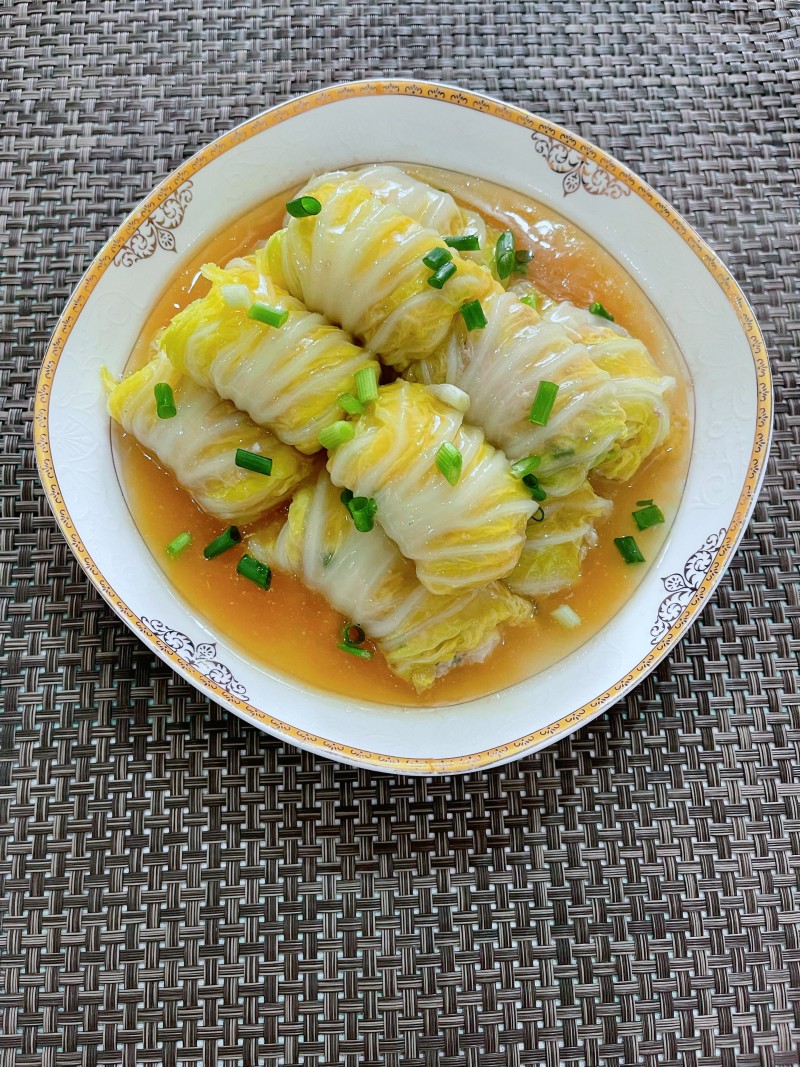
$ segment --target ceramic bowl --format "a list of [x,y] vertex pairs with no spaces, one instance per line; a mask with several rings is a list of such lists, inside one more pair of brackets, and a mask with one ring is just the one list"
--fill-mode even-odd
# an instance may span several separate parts
[[[722,575],[742,535],[763,475],[771,430],[771,384],[765,345],[748,304],[726,268],[694,231],[655,191],[604,152],[544,119],[492,99],[445,86],[406,81],[377,80],[338,86],[306,95],[266,111],[211,143],[164,180],[114,233],[74,292],[55,330],[39,377],[35,422],[36,450],[42,481],[59,525],[88,576],[118,615],[169,665],[202,692],[261,729],[336,760],[409,774],[444,774],[497,765],[548,744],[608,709],[651,671],[685,632]],[[540,674],[489,697],[433,709],[375,706],[311,690],[256,665],[201,619],[170,589],[131,519],[115,471],[100,372],[101,364],[120,374],[149,311],[182,260],[247,210],[317,171],[383,159],[432,165],[492,180],[552,207],[594,237],[624,265],[672,329],[691,376],[694,405],[693,443],[686,485],[671,531],[658,557],[624,608],[582,648]]]

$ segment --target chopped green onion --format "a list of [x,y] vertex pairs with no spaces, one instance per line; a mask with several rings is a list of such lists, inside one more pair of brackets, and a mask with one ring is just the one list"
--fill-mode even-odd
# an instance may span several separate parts
[[275,328],[279,328],[288,320],[289,311],[272,307],[262,302],[254,302],[250,307],[248,311],[248,317]]
[[522,478],[523,484],[530,490],[532,498],[541,503],[547,498],[547,494],[541,487],[536,477],[532,474],[527,474]]
[[368,649],[359,648],[342,642],[337,644],[338,648],[343,651],[356,656],[360,658],[369,660],[374,657],[374,652]]
[[533,309],[539,311],[539,299],[537,293],[532,293],[532,294],[520,297],[520,302],[527,305]]
[[437,289],[442,289],[446,281],[456,273],[457,267],[454,262],[447,262],[428,278],[428,284]]
[[605,309],[603,305],[597,301],[595,301],[590,304],[588,309],[590,313],[604,318],[610,321],[614,322],[615,320],[613,315]]
[[614,539],[614,543],[617,547],[626,563],[638,563],[645,562],[645,558],[642,554],[633,536],[625,536]]
[[441,445],[436,454],[435,461],[438,468],[447,481],[454,486],[458,483],[462,469],[462,456],[458,449],[450,442],[446,442]]
[[500,234],[496,244],[495,253],[495,262],[498,276],[501,280],[508,279],[515,267],[514,236],[510,230],[506,230]]
[[171,558],[175,558],[179,554],[192,542],[192,536],[188,531],[184,531],[175,537],[166,548],[166,552]]
[[488,322],[479,300],[475,299],[467,302],[461,306],[460,311],[468,330],[479,329],[485,328]]
[[248,309],[253,302],[252,296],[248,287],[243,284],[225,284],[220,287],[220,293],[225,304],[229,307],[235,308]]
[[358,415],[363,414],[365,409],[359,400],[350,393],[341,393],[337,399],[339,405],[343,408],[345,412],[351,415]]
[[547,381],[540,381],[529,417],[529,421],[538,425],[546,426],[551,414],[559,388],[557,384]]
[[644,530],[665,522],[665,518],[660,508],[657,505],[651,504],[638,510],[632,512],[632,516],[639,530]]
[[204,549],[204,558],[211,559],[221,554],[241,542],[242,538],[241,531],[235,526],[230,526],[207,545]]
[[237,448],[235,455],[235,465],[240,468],[245,469],[268,476],[271,475],[273,462],[271,458],[263,455],[257,454],[241,448]]
[[580,616],[568,604],[562,604],[551,612],[552,617],[564,627],[568,629],[575,629],[579,627],[582,621]]
[[353,647],[363,644],[366,638],[366,634],[362,627],[356,624],[347,622],[344,626],[342,634],[342,642]]
[[378,399],[377,369],[373,366],[366,366],[357,371],[354,378],[357,397],[362,406]]
[[452,260],[452,253],[447,249],[440,246],[436,246],[423,257],[422,261],[424,265],[435,271]]
[[512,476],[518,479],[522,479],[527,475],[531,474],[541,464],[541,458],[537,456],[530,456],[513,462],[510,469]]
[[293,218],[301,218],[318,215],[321,210],[321,204],[319,200],[312,196],[305,195],[292,200],[286,203],[286,210]]
[[480,242],[477,234],[466,234],[462,235],[444,236],[444,243],[450,247],[459,251],[476,251],[480,250]]
[[645,507],[653,504],[653,498],[644,500],[640,500],[636,502],[637,507]]
[[154,392],[156,403],[157,416],[161,419],[168,419],[176,416],[177,412],[174,400],[174,396],[172,388],[168,383],[159,383],[154,386]]
[[374,526],[374,519],[377,512],[377,502],[372,498],[367,497],[353,497],[348,501],[347,506],[356,528],[360,532],[370,532]]
[[236,573],[248,579],[258,585],[265,590],[269,590],[271,583],[271,570],[269,566],[257,560],[252,556],[248,554],[244,554],[237,565]]
[[354,495],[352,491],[348,488],[344,488],[340,495],[340,499],[342,503],[346,506],[348,506]]
[[514,257],[513,273],[524,275],[527,271],[527,266],[533,258],[533,252],[530,250],[515,250]]
[[332,450],[353,439],[355,432],[353,425],[345,421],[341,420],[335,422],[321,430],[318,436],[319,443],[324,449]]
[[531,519],[536,522],[542,522],[545,517],[545,513],[541,506],[539,506],[532,516]]

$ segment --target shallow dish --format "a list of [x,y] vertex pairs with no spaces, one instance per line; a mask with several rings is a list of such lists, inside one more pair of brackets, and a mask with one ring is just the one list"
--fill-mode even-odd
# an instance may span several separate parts
[[[288,741],[349,763],[405,773],[444,774],[499,764],[549,743],[605,710],[646,675],[681,637],[722,575],[744,530],[764,471],[771,429],[771,385],[766,351],[752,312],[727,270],[682,218],[649,187],[605,153],[545,120],[482,96],[427,83],[379,80],[339,86],[304,96],[259,115],[203,149],[167,178],[118,229],[79,284],[56,328],[40,374],[36,404],[36,454],[43,483],[59,524],[82,566],[113,609],[161,658],[206,694],[237,714]],[[693,390],[693,442],[685,489],[668,537],[641,584],[612,621],[571,655],[526,681],[468,703],[423,709],[356,702],[314,690],[252,663],[236,646],[214,631],[172,591],[131,518],[115,470],[99,368],[121,373],[144,322],[180,262],[239,216],[314,172],[378,160],[437,166],[494,181],[555,209],[595,239],[622,263],[669,326],[686,363]]]

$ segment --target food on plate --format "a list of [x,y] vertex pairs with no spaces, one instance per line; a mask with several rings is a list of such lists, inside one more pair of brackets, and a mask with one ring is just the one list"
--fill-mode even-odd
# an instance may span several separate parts
[[310,475],[311,462],[294,449],[282,443],[229,402],[197,384],[173,366],[163,353],[159,353],[140,369],[118,381],[106,375],[108,409],[111,417],[174,474],[175,479],[202,509],[220,519],[236,523],[249,523],[289,498],[297,486]]
[[310,588],[322,594],[347,620],[355,619],[363,634],[357,644],[345,626],[342,650],[369,657],[372,651],[363,647],[365,637],[374,641],[393,673],[423,691],[456,666],[483,661],[500,641],[500,626],[523,622],[531,617],[531,606],[500,583],[490,583],[475,589],[438,596],[425,589],[416,576],[414,567],[377,525],[365,533],[358,530],[340,492],[323,471],[314,484],[303,487],[295,495],[284,524],[256,527],[247,544],[253,556],[274,569],[296,575]]

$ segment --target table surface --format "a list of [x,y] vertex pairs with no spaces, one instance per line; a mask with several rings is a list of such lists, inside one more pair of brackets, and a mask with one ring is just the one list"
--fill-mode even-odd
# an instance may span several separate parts
[[[800,14],[790,2],[615,2],[290,3],[50,1],[4,4],[0,16],[2,304],[2,458],[0,462],[0,623],[5,671],[0,743],[0,1065],[182,1064],[555,1065],[766,1065],[800,1063],[800,722],[798,718],[798,542],[800,538],[798,341]],[[152,186],[200,146],[268,105],[325,84],[379,74],[437,79],[501,96],[579,132],[628,164],[675,204],[724,259],[751,299],[768,340],[775,378],[777,418],[772,457],[759,504],[731,569],[680,647],[618,707],[572,737],[503,769],[437,780],[410,780],[342,767],[275,742],[209,703],[152,656],[99,600],[57,530],[38,482],[30,440],[34,383],[50,332],[71,288],[119,221]]]

